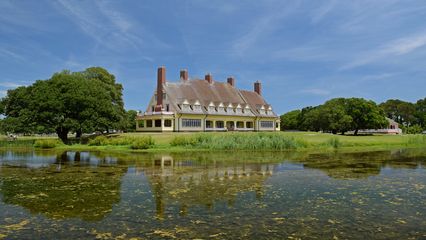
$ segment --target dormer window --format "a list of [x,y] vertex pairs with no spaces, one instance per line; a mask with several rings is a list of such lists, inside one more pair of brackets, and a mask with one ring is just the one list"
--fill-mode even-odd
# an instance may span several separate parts
[[211,112],[216,112],[217,111],[213,102],[210,102],[209,106],[208,107],[208,111]]
[[230,103],[227,107],[226,111],[228,112],[226,113],[233,114],[234,112],[233,105]]
[[238,114],[242,114],[243,113],[242,109],[243,110],[240,104],[238,104],[236,108],[236,113]]
[[190,105],[188,101],[185,99],[182,104],[182,111],[190,112],[192,110]]
[[224,103],[220,103],[217,108],[217,111],[220,113],[225,113],[225,108],[223,104]]
[[266,114],[265,106],[263,104],[259,110],[259,113],[263,115]]
[[197,112],[201,112],[201,105],[199,101],[198,100],[196,101],[195,102],[192,108],[193,110],[193,111]]
[[272,108],[273,107],[269,106],[267,111],[267,115],[272,115]]

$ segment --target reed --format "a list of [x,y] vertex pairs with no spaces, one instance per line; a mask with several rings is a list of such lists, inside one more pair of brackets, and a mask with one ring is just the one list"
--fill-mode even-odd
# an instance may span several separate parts
[[182,146],[202,149],[221,150],[282,150],[302,148],[308,145],[302,140],[280,134],[272,133],[257,133],[253,134],[235,133],[230,133],[228,134],[197,134],[186,136],[177,136],[169,143],[173,146]]

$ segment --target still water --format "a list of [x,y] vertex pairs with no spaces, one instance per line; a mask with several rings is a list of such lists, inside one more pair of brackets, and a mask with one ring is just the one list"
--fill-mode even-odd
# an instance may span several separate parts
[[6,151],[0,152],[0,239],[195,239],[426,239],[426,150],[416,149],[400,149],[400,150],[357,153],[334,153],[320,154],[298,153],[229,153],[151,154],[109,154],[92,152]]

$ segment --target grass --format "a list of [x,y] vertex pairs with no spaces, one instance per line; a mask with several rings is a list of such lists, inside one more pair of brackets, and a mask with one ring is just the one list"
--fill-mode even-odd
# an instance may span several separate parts
[[221,133],[127,133],[108,136],[100,136],[89,141],[89,144],[79,144],[67,145],[61,144],[54,138],[19,138],[19,140],[10,142],[0,137],[0,148],[21,147],[27,147],[52,148],[64,150],[88,150],[111,151],[143,151],[158,152],[171,151],[175,152],[198,151],[238,150],[257,151],[263,151],[306,150],[310,151],[315,150],[343,150],[347,149],[356,150],[370,150],[411,147],[426,147],[426,135],[388,135],[346,136],[312,132],[282,132],[260,133],[249,132],[245,133]]

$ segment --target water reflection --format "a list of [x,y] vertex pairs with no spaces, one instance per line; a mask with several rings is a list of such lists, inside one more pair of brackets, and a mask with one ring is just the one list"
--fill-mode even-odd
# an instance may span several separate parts
[[[0,170],[1,178],[1,191],[4,203],[18,205],[27,209],[33,214],[41,213],[53,218],[80,218],[84,220],[101,220],[107,213],[111,212],[112,206],[120,201],[120,192],[121,178],[126,172],[126,167],[111,163],[103,159],[96,162],[96,169],[92,169],[94,165],[93,160],[89,154],[73,153],[64,152],[54,155],[44,155],[47,162],[41,161],[39,157],[33,158],[31,154],[20,154],[18,164],[14,163],[11,159],[6,158],[6,163],[3,163]],[[25,161],[26,157],[32,160],[29,163]],[[9,152],[6,156],[10,156]]]
[[[37,228],[47,238],[69,237],[76,238],[115,238],[125,233],[127,237],[160,238],[275,238],[312,238],[316,236],[320,238],[361,238],[366,236],[357,235],[358,229],[372,233],[380,229],[379,238],[403,238],[424,236],[426,204],[426,175],[424,168],[426,161],[426,149],[406,149],[401,150],[361,153],[329,153],[317,154],[298,152],[276,153],[257,153],[243,152],[232,154],[228,153],[138,154],[112,154],[101,152],[54,152],[50,151],[34,152],[0,152],[0,236],[5,235],[11,238],[29,238]],[[15,226],[24,219],[34,219],[26,224],[31,227],[18,231],[3,226]],[[58,231],[58,226],[65,228]]]

